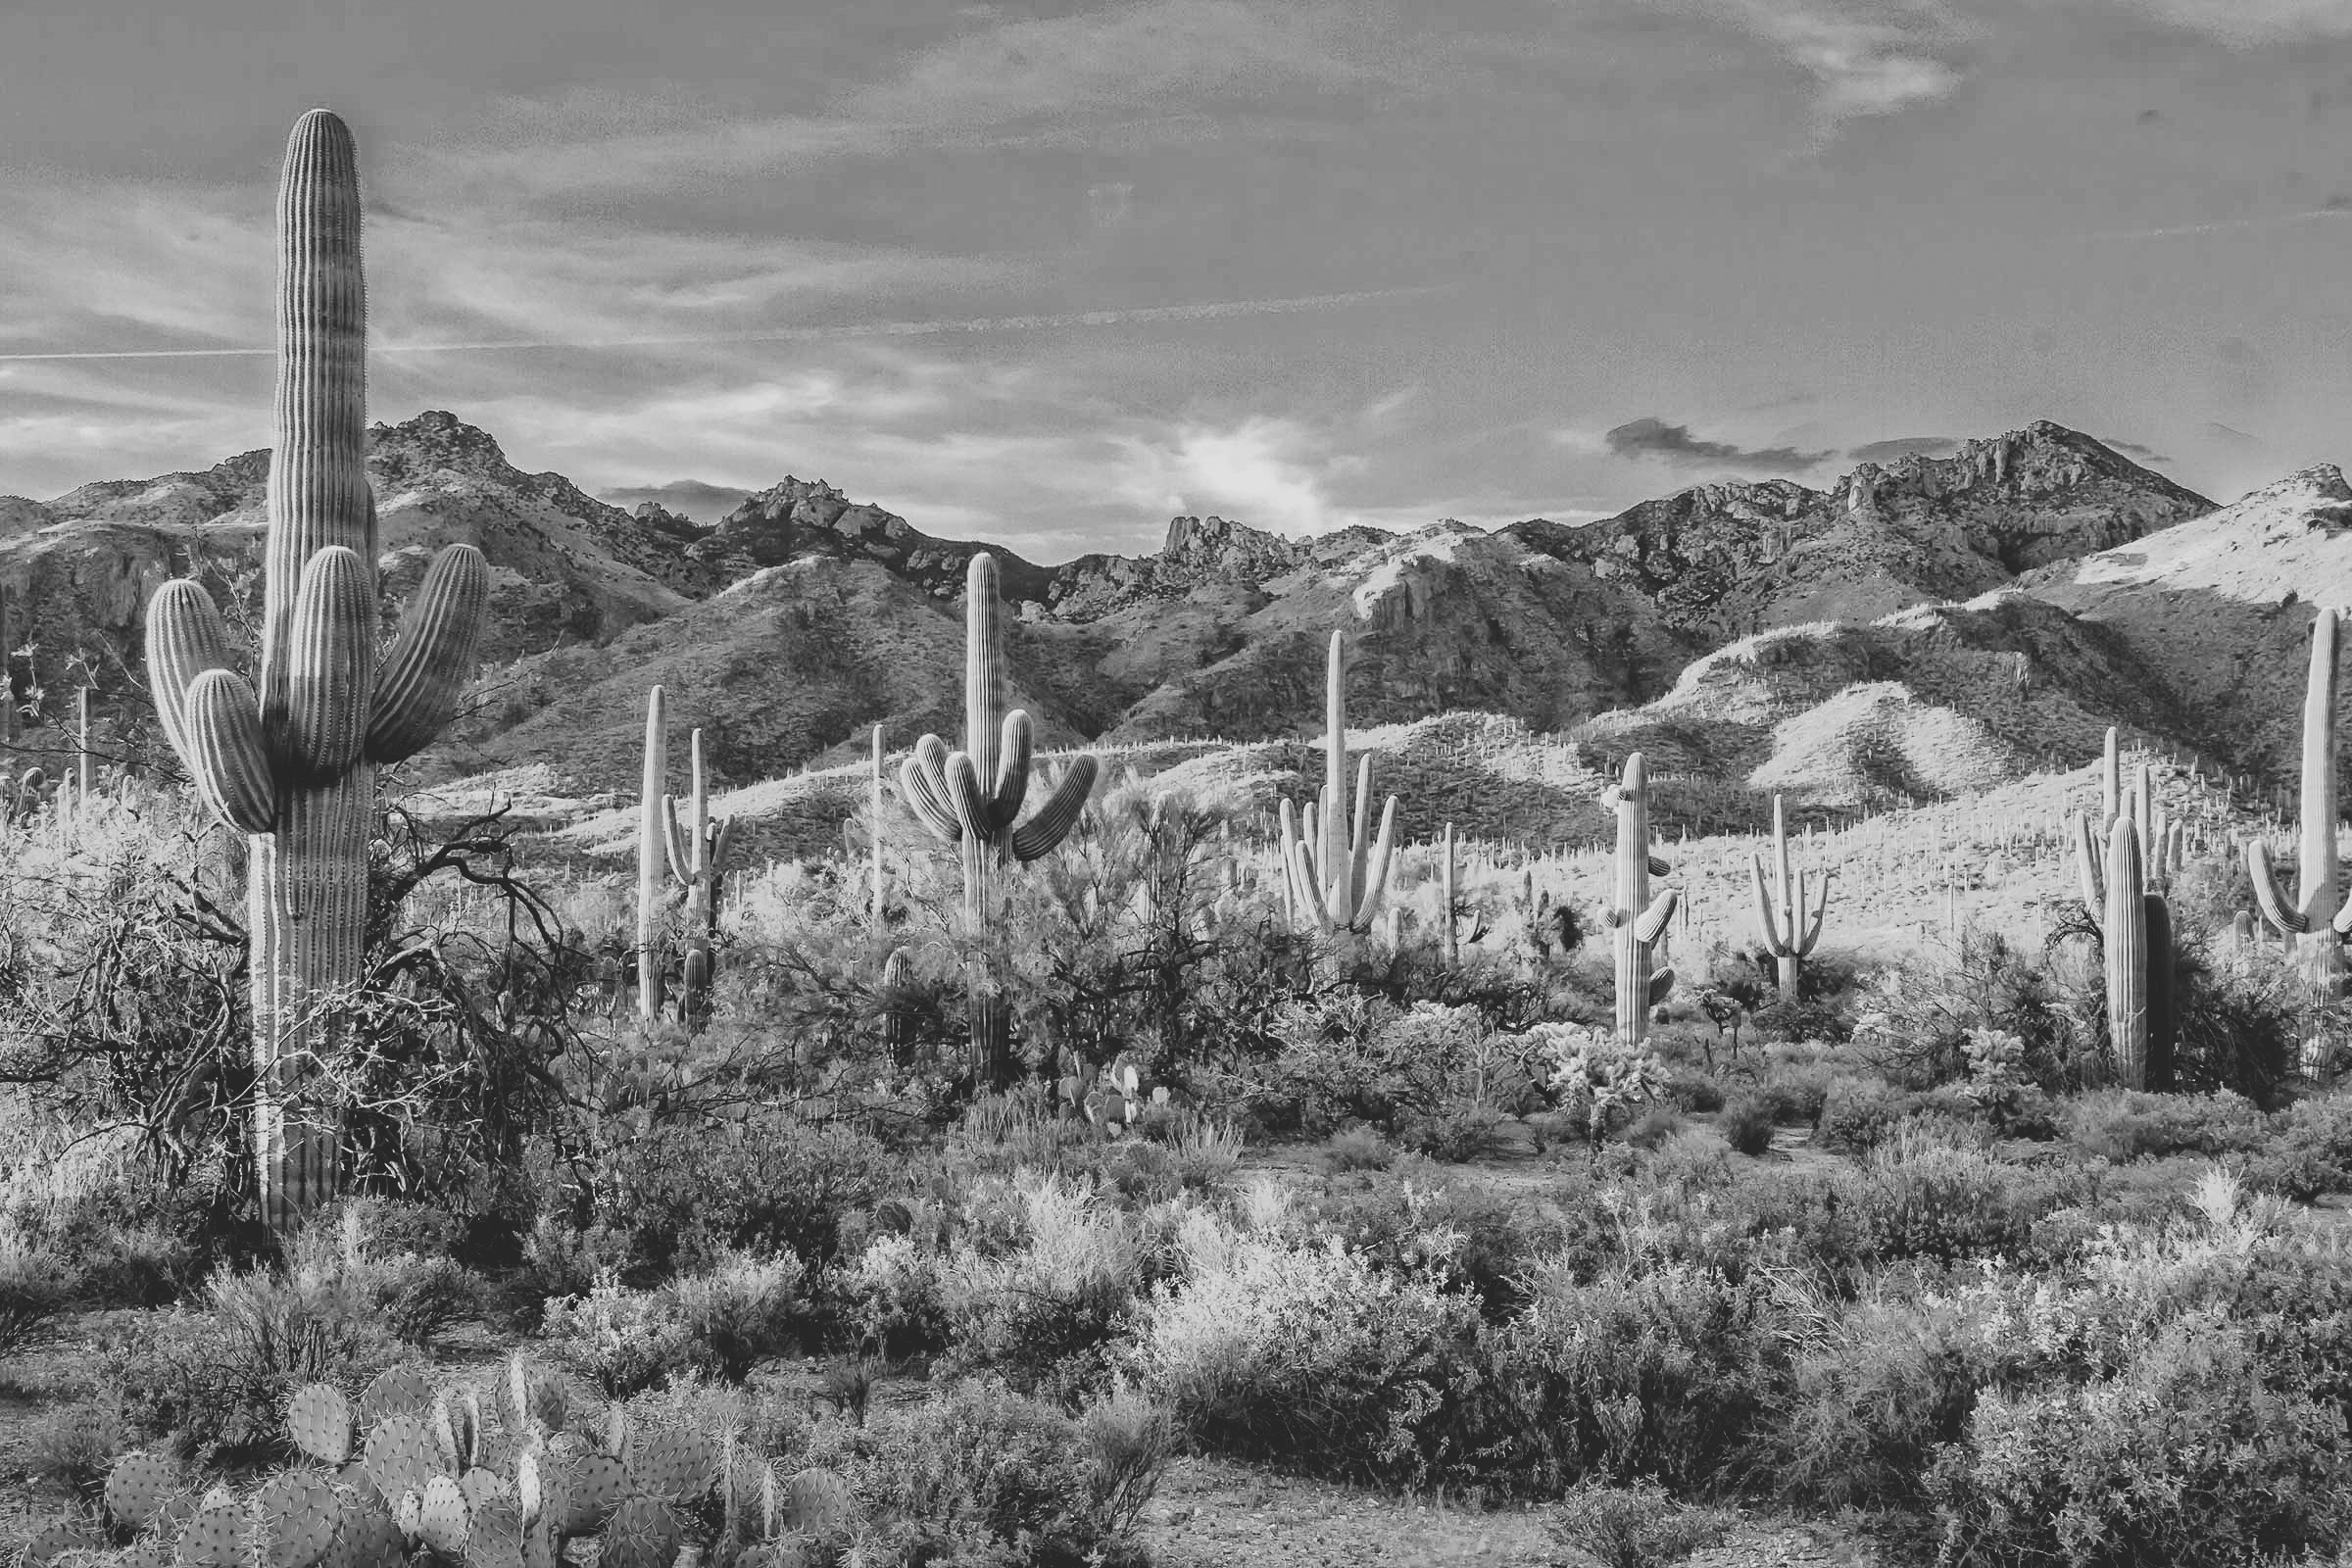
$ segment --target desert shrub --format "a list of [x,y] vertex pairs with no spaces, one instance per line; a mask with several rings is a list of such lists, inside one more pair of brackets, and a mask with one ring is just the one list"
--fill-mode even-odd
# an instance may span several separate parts
[[1500,1317],[1524,1298],[1523,1275],[1530,1262],[1555,1241],[1566,1218],[1555,1210],[1516,1200],[1481,1181],[1452,1178],[1425,1157],[1407,1154],[1381,1171],[1331,1175],[1314,1191],[1300,1197],[1284,1230],[1301,1244],[1331,1239],[1382,1270],[1430,1272],[1445,1288],[1472,1293],[1488,1316]]
[[1906,1090],[1880,1080],[1841,1074],[1831,1080],[1815,1126],[1813,1142],[1821,1148],[1847,1154],[1863,1154],[1885,1142],[1904,1120],[1917,1116],[1966,1119],[1974,1112],[1970,1102],[1953,1089]]
[[1835,1231],[1850,1256],[1872,1264],[1918,1257],[1947,1263],[2017,1252],[2030,1242],[2036,1219],[2063,1203],[2071,1193],[2058,1178],[2009,1165],[1926,1124],[1907,1123],[1870,1152],[1856,1172],[1840,1174],[1833,1189],[1839,1195]]
[[2270,1137],[2249,1161],[2247,1176],[2252,1185],[2305,1202],[2330,1193],[2352,1192],[2352,1096],[2339,1095],[2302,1100],[2273,1120]]
[[1376,1128],[1358,1124],[1332,1134],[1322,1153],[1328,1170],[1339,1173],[1384,1169],[1396,1159],[1396,1152]]
[[1721,1108],[1727,1100],[1723,1086],[1708,1073],[1674,1065],[1664,1073],[1661,1091],[1664,1098],[1686,1113],[1711,1113]]
[[716,1125],[685,1124],[662,1127],[624,1146],[615,1161],[613,1180],[596,1217],[629,1238],[631,1282],[650,1283],[668,1271],[709,1268],[731,1252],[793,1253],[812,1270],[830,1263],[837,1254],[845,1219],[874,1204],[892,1189],[902,1163],[876,1139],[841,1125],[811,1125],[794,1118],[753,1118]]
[[1759,1157],[1771,1150],[1776,1127],[1773,1104],[1766,1098],[1751,1093],[1742,1095],[1730,1102],[1718,1118],[1717,1126],[1732,1149],[1744,1155]]
[[1839,1070],[1827,1060],[1776,1055],[1767,1059],[1753,1090],[1770,1103],[1776,1122],[1813,1124],[1819,1117],[1833,1080]]
[[592,1384],[608,1398],[620,1398],[656,1387],[708,1364],[703,1342],[673,1297],[663,1291],[628,1291],[609,1274],[582,1297],[558,1298],[547,1302],[541,1332],[554,1357]]
[[2115,1089],[2087,1092],[2069,1101],[2065,1107],[2066,1139],[2084,1152],[2119,1163],[2179,1154],[2224,1155],[2247,1152],[2262,1146],[2268,1129],[2256,1105],[2230,1091],[2180,1096]]
[[1985,1390],[1972,1414],[1968,1443],[1946,1449],[1927,1486],[1941,1521],[1945,1559],[2048,1563],[2087,1568],[2256,1561],[2334,1546],[2352,1521],[2352,1455],[2340,1411],[2264,1386],[2261,1353],[2246,1332],[2208,1312],[2170,1322],[2117,1376],[2080,1385],[2063,1382],[2019,1391]]
[[1744,1473],[1788,1501],[1825,1509],[1915,1509],[1925,1506],[1924,1476],[1939,1446],[1964,1441],[1976,1397],[1975,1371],[1953,1308],[1883,1298],[1824,1312],[1795,1353],[1788,1379],[1772,1394],[1770,1419],[1759,1422]]
[[808,1342],[813,1315],[804,1291],[805,1266],[795,1254],[766,1259],[749,1254],[728,1255],[710,1271],[678,1278],[668,1289],[680,1315],[701,1350],[701,1360],[725,1383],[742,1383],[759,1361],[782,1354]]
[[12,1244],[0,1235],[0,1361],[11,1359],[33,1348],[53,1332],[57,1320],[74,1299],[75,1281],[59,1257]]
[[378,1371],[415,1353],[399,1343],[364,1286],[342,1276],[260,1271],[239,1275],[223,1270],[209,1282],[199,1306],[173,1308],[111,1333],[103,1347],[105,1391],[121,1410],[126,1433],[184,1454],[283,1447],[282,1413],[286,1397],[303,1383],[327,1382],[354,1393]]
[[[2204,943],[2194,938],[2175,944],[2175,1005],[2178,1022],[2170,1087],[2186,1092],[2233,1092],[2266,1111],[2282,1105],[2298,1066],[2299,1042],[2316,1027],[2311,995],[2293,968],[2283,964],[2215,965]],[[2347,1004],[2340,998],[2322,1006],[2316,1028],[2340,1040],[2347,1027]]]
[[1670,1105],[1654,1105],[1638,1115],[1624,1130],[1623,1139],[1629,1146],[1653,1152],[1688,1126],[1681,1111]]
[[1779,1316],[1760,1275],[1737,1285],[1715,1269],[1676,1261],[1580,1283],[1572,1269],[1544,1269],[1530,1307],[1495,1336],[1490,1377],[1495,1406],[1483,1458],[1490,1470],[1518,1487],[1548,1494],[1589,1475],[1619,1482],[1651,1476],[1682,1492],[1715,1485],[1765,1403],[1774,1376]]
[[1174,1453],[1179,1435],[1172,1413],[1122,1381],[1106,1396],[1089,1404],[1078,1416],[1078,1434],[1086,1455],[1090,1503],[1090,1521],[1098,1534],[1119,1541],[1131,1536]]
[[43,1411],[34,1424],[26,1443],[28,1474],[53,1489],[87,1502],[97,1500],[114,1458],[126,1446],[121,1411],[112,1400],[102,1396],[60,1404]]
[[1734,1516],[1723,1510],[1693,1506],[1672,1498],[1654,1482],[1643,1481],[1625,1487],[1581,1480],[1564,1494],[1548,1522],[1551,1535],[1560,1543],[1592,1557],[1606,1568],[1665,1568],[1715,1543],[1730,1531]]
[[2053,1093],[2075,1086],[2080,1072],[2079,1008],[2040,956],[2021,951],[1999,933],[1971,925],[1950,957],[1922,956],[1875,972],[1857,996],[1854,1040],[1879,1069],[1906,1087],[1926,1088],[1965,1077],[1971,1031],[1993,1029],[2019,1041],[2017,1068],[2020,1079]]
[[908,1234],[876,1236],[845,1273],[843,1288],[851,1302],[851,1318],[861,1346],[867,1352],[895,1361],[943,1349],[951,1339],[951,1324],[944,1298],[943,1264],[939,1253]]
[[940,1299],[949,1330],[948,1369],[992,1371],[1019,1392],[1045,1394],[1074,1402],[1085,1392],[1108,1381],[1110,1347],[1122,1336],[1134,1312],[1137,1295],[1151,1277],[1151,1249],[1144,1228],[1092,1189],[1055,1176],[1032,1177],[1016,1186],[1017,1237],[1009,1246],[994,1243],[982,1225],[963,1234],[940,1270]]
[[1544,1105],[1549,1064],[1546,1042],[1536,1035],[1495,1029],[1479,1007],[1419,1000],[1404,1007],[1363,991],[1342,988],[1291,1003],[1278,1019],[1283,1048],[1256,1109],[1278,1121],[1288,1119],[1311,1133],[1357,1121],[1428,1143],[1452,1136],[1475,1154],[1494,1120]]
[[863,1548],[889,1561],[1077,1568],[1083,1563],[1137,1561],[1123,1538],[1156,1485],[1160,1459],[1152,1455],[1160,1430],[1150,1412],[1116,1405],[1100,1417],[1075,1421],[997,1384],[965,1378],[918,1402],[880,1411],[864,1426],[831,1422],[817,1428],[808,1458],[845,1479],[865,1516]]
[[1183,1282],[1162,1287],[1146,1301],[1136,1337],[1134,1362],[1148,1392],[1167,1404],[1195,1442],[1209,1451],[1378,1484],[1421,1486],[1446,1473],[1456,1460],[1459,1412],[1478,1385],[1478,1313],[1466,1298],[1444,1291],[1427,1275],[1379,1270],[1335,1241],[1328,1247],[1296,1246],[1253,1235],[1233,1235],[1204,1222],[1188,1233],[1189,1269]]

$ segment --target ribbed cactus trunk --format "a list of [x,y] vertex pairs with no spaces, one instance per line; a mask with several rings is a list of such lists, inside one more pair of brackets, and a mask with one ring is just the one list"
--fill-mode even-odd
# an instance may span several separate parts
[[657,684],[649,691],[641,783],[636,951],[639,1018],[649,1024],[660,1017],[663,1001],[664,977],[659,939],[659,911],[665,888],[664,856],[667,743],[664,688]]
[[711,817],[702,729],[691,731],[689,825],[681,828],[674,797],[663,795],[661,805],[661,826],[670,878],[685,892],[683,946],[684,950],[680,1014],[690,1027],[698,1026],[708,1004],[712,972],[718,904],[735,819]]
[[226,628],[207,594],[187,579],[167,584],[149,605],[148,657],[159,716],[215,815],[251,835],[247,871],[255,1069],[254,1144],[265,1219],[282,1235],[338,1188],[340,1114],[315,1076],[338,1054],[334,1003],[365,974],[369,847],[377,767],[417,752],[453,713],[468,677],[488,590],[486,563],[470,546],[451,545],[435,560],[394,644],[377,659],[376,516],[365,467],[365,306],[356,149],[341,120],[314,110],[292,131],[278,199],[277,374],[264,564],[263,645],[258,693],[228,667]]
[[2102,933],[2110,1038],[2121,1084],[2137,1090],[2146,1086],[2149,1035],[2149,940],[2147,906],[2137,825],[2129,814],[2119,816],[2110,828],[2105,872],[2106,906]]
[[1824,873],[1818,902],[1809,908],[1805,873],[1798,872],[1793,877],[1782,797],[1775,794],[1773,828],[1778,880],[1773,893],[1768,894],[1761,856],[1751,858],[1753,889],[1765,949],[1777,961],[1779,993],[1785,1002],[1795,1002],[1799,995],[1801,960],[1814,951],[1822,933],[1829,892],[1829,873]]
[[883,763],[884,760],[884,728],[877,723],[872,731],[869,816],[871,895],[870,923],[876,933],[884,929],[886,922],[886,889],[883,829],[885,802]]
[[95,759],[91,746],[90,687],[84,685],[76,691],[76,743],[75,810],[86,811],[96,793]]
[[1371,755],[1360,758],[1351,818],[1347,769],[1346,635],[1336,630],[1330,639],[1327,669],[1325,757],[1327,778],[1315,802],[1297,814],[1287,798],[1280,805],[1280,828],[1286,876],[1286,910],[1295,921],[1322,931],[1369,931],[1385,891],[1393,845],[1396,799],[1386,802],[1376,837],[1369,822],[1373,775]]
[[1449,969],[1458,966],[1459,951],[1456,925],[1457,884],[1456,845],[1453,825],[1448,821],[1443,831],[1441,849],[1441,888],[1442,953],[1445,966]]
[[1613,935],[1616,988],[1616,1027],[1619,1038],[1630,1043],[1646,1037],[1650,1010],[1671,991],[1674,970],[1656,963],[1657,950],[1679,895],[1672,889],[1651,897],[1651,874],[1665,874],[1670,867],[1651,854],[1645,765],[1642,753],[1629,756],[1619,784],[1611,793],[1618,825],[1612,904],[1605,916]]
[[969,1004],[971,1063],[976,1085],[989,1088],[1008,1080],[1012,1061],[1002,959],[995,938],[1004,907],[999,873],[1010,862],[1026,863],[1055,849],[1077,822],[1095,782],[1099,762],[1090,755],[1075,759],[1042,808],[1026,821],[1019,820],[1032,779],[1034,729],[1025,710],[1004,710],[1005,677],[999,574],[993,556],[982,551],[969,563],[966,591],[965,749],[951,754],[936,735],[925,734],[902,768],[902,789],[909,806],[937,839],[957,845],[963,877],[963,924],[974,945]]
[[[2295,946],[2303,974],[2315,1001],[2324,1004],[2338,996],[2342,983],[2341,940],[2352,928],[2352,907],[2343,901],[2336,838],[2335,714],[2338,692],[2338,615],[2332,608],[2321,608],[2314,622],[2302,736],[2299,858],[2296,897],[2290,905],[2278,883],[2266,844],[2258,839],[2247,844],[2248,866],[2258,906],[2271,925]],[[2316,1028],[2304,1045],[2304,1071],[2324,1077],[2331,1065],[2321,1058],[2326,1039]]]

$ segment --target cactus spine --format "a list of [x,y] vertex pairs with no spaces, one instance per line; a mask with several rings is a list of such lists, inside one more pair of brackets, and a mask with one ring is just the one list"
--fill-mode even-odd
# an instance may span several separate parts
[[322,1008],[364,973],[370,834],[377,768],[418,752],[452,715],[468,680],[488,592],[487,564],[472,546],[451,544],[434,560],[392,646],[377,657],[376,514],[365,468],[365,313],[356,153],[348,127],[330,112],[312,110],[292,129],[278,200],[278,369],[267,501],[262,659],[258,690],[230,668],[226,628],[207,593],[191,579],[167,583],[149,604],[146,644],[159,718],[215,815],[249,835],[248,914],[256,1072],[254,1141],[266,1220],[281,1233],[336,1190],[340,1116],[297,1103],[297,1089],[337,1045]]
[[[1034,725],[1024,710],[1004,710],[1006,689],[998,567],[992,555],[980,551],[968,564],[966,593],[965,749],[952,753],[936,735],[925,733],[902,768],[902,788],[907,803],[937,839],[959,846],[963,877],[965,934],[976,939],[993,930],[1003,910],[996,887],[999,872],[1008,861],[1027,863],[1056,849],[1077,821],[1093,789],[1099,764],[1091,754],[1077,757],[1040,808],[1024,822],[1019,820],[1032,779]],[[972,1065],[977,1083],[987,1087],[1007,1078],[1010,1067],[1009,1022],[995,976],[978,963],[973,969],[970,1008]]]
[[1330,639],[1327,671],[1325,753],[1327,779],[1317,801],[1296,816],[1288,799],[1281,806],[1282,847],[1290,885],[1288,903],[1303,923],[1320,930],[1369,931],[1384,894],[1393,846],[1396,799],[1388,798],[1376,839],[1369,832],[1373,758],[1360,758],[1351,829],[1347,775],[1346,649],[1345,633],[1335,630]]
[[2300,840],[2296,898],[2290,903],[2279,886],[2267,844],[2257,838],[2247,845],[2246,855],[2257,903],[2270,925],[2299,945],[2305,978],[2319,997],[2332,997],[2339,987],[2341,968],[2339,938],[2352,931],[2352,909],[2342,900],[2336,839],[2335,722],[2338,682],[2336,611],[2321,608],[2315,620],[2304,714],[2300,807]]
[[1800,960],[1814,952],[1823,930],[1832,872],[1823,872],[1819,898],[1807,911],[1806,872],[1796,872],[1793,881],[1782,796],[1774,795],[1773,835],[1777,866],[1777,891],[1768,896],[1762,854],[1751,857],[1752,885],[1765,948],[1778,961],[1780,994],[1784,1001],[1794,1002],[1798,994]]
[[711,971],[711,952],[720,881],[725,872],[735,818],[712,818],[710,813],[702,731],[699,727],[690,734],[690,828],[681,831],[674,796],[662,796],[662,832],[670,877],[686,891],[685,953],[681,1011],[687,1019],[699,1016],[706,1003]]
[[1669,874],[1671,866],[1650,853],[1645,762],[1639,751],[1627,758],[1620,782],[1605,793],[1602,804],[1615,809],[1618,827],[1612,904],[1603,916],[1614,936],[1617,1033],[1624,1042],[1637,1042],[1646,1035],[1649,1011],[1672,990],[1674,969],[1655,964],[1658,946],[1679,899],[1672,888],[1651,897],[1650,876]]

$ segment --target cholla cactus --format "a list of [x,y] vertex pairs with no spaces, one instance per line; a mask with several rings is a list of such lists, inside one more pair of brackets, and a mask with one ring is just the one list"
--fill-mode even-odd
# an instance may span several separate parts
[[1762,855],[1751,858],[1752,885],[1765,951],[1778,960],[1780,994],[1784,1001],[1794,1002],[1798,995],[1800,960],[1815,950],[1823,929],[1832,871],[1823,871],[1819,899],[1807,907],[1806,872],[1796,872],[1792,884],[1790,857],[1782,797],[1776,793],[1773,808],[1773,835],[1778,876],[1776,894],[1768,895]]
[[[1008,862],[1026,863],[1054,851],[1076,823],[1094,787],[1099,761],[1091,755],[1076,757],[1041,808],[1024,821],[1020,817],[1032,779],[1033,724],[1025,710],[1006,710],[999,572],[993,556],[981,551],[970,560],[966,589],[965,750],[951,753],[937,735],[925,734],[902,768],[903,797],[934,836],[960,849],[966,931],[976,937],[988,931],[1003,914],[996,877]],[[972,1065],[977,1082],[990,1086],[1009,1076],[1009,1021],[994,976],[975,966],[970,1004]]]
[[1551,1023],[1531,1029],[1552,1060],[1551,1089],[1563,1098],[1581,1101],[1586,1113],[1588,1138],[1595,1152],[1611,1116],[1618,1110],[1654,1099],[1663,1087],[1663,1068],[1652,1052],[1639,1042],[1595,1027]]
[[278,369],[272,460],[268,481],[262,654],[258,689],[231,668],[227,631],[209,595],[193,580],[169,582],[148,606],[147,654],[158,717],[215,816],[250,836],[248,911],[256,1082],[253,1137],[267,1220],[282,1233],[337,1189],[340,1116],[296,1103],[312,1071],[338,1050],[326,1010],[364,972],[376,768],[418,752],[453,714],[469,678],[488,593],[487,564],[472,546],[452,544],[433,562],[394,644],[378,658],[377,519],[365,466],[364,305],[356,154],[348,128],[328,111],[314,110],[293,128],[278,202]]
[[1603,917],[1613,935],[1616,963],[1616,1026],[1620,1038],[1633,1043],[1646,1036],[1649,1011],[1673,989],[1674,969],[1655,964],[1657,950],[1679,899],[1673,888],[1651,897],[1650,876],[1670,874],[1670,865],[1650,853],[1645,762],[1639,751],[1627,758],[1620,782],[1603,795],[1603,805],[1615,810],[1618,825],[1613,899]]
[[1346,635],[1334,630],[1329,643],[1326,705],[1326,781],[1317,802],[1306,807],[1300,818],[1286,798],[1280,808],[1282,849],[1290,885],[1287,902],[1298,923],[1317,930],[1369,931],[1386,888],[1393,839],[1396,799],[1388,798],[1375,840],[1368,832],[1373,761],[1368,753],[1359,761],[1351,832],[1347,771]]

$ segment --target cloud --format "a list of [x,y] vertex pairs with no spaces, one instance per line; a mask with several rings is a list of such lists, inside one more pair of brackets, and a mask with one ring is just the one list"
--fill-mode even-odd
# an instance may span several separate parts
[[706,524],[722,519],[753,493],[749,489],[715,485],[701,480],[683,479],[657,485],[623,486],[604,489],[598,498],[617,507],[629,509],[650,502],[669,512]]
[[1334,455],[1306,424],[1291,418],[1252,416],[1231,425],[1185,422],[1166,438],[1131,438],[1123,443],[1130,466],[1116,488],[1131,503],[1169,514],[1219,514],[1291,536],[1311,536],[1371,519],[1333,501],[1332,481],[1363,466],[1360,458]]
[[1837,455],[1830,451],[1807,453],[1788,447],[1744,449],[1733,444],[1694,437],[1688,426],[1668,423],[1655,416],[1646,416],[1608,429],[1603,439],[1609,453],[1623,458],[1659,460],[1675,466],[1737,467],[1774,471],[1798,471],[1813,467]]
[[2298,40],[2352,36],[2352,9],[2341,0],[2121,0],[2129,8],[2175,26],[2206,34],[2233,47],[2252,47]]
[[1948,57],[1971,30],[1942,0],[1704,0],[1712,12],[1772,45],[1815,79],[1813,107],[1819,132],[1826,136],[1850,118],[1891,115],[1950,96],[1963,82],[1962,73]]
[[1900,438],[1892,438],[1865,444],[1848,450],[1845,455],[1849,461],[1886,463],[1914,454],[1934,458],[1945,457],[1957,451],[1963,443],[1956,437],[1928,435]]
[[2201,427],[2206,438],[2236,447],[2259,447],[2265,444],[2260,437],[2216,421],[2208,421]]
[[2169,464],[2175,460],[2144,445],[2123,440],[2108,438],[2099,438],[2103,445],[2114,451],[2144,463]]

